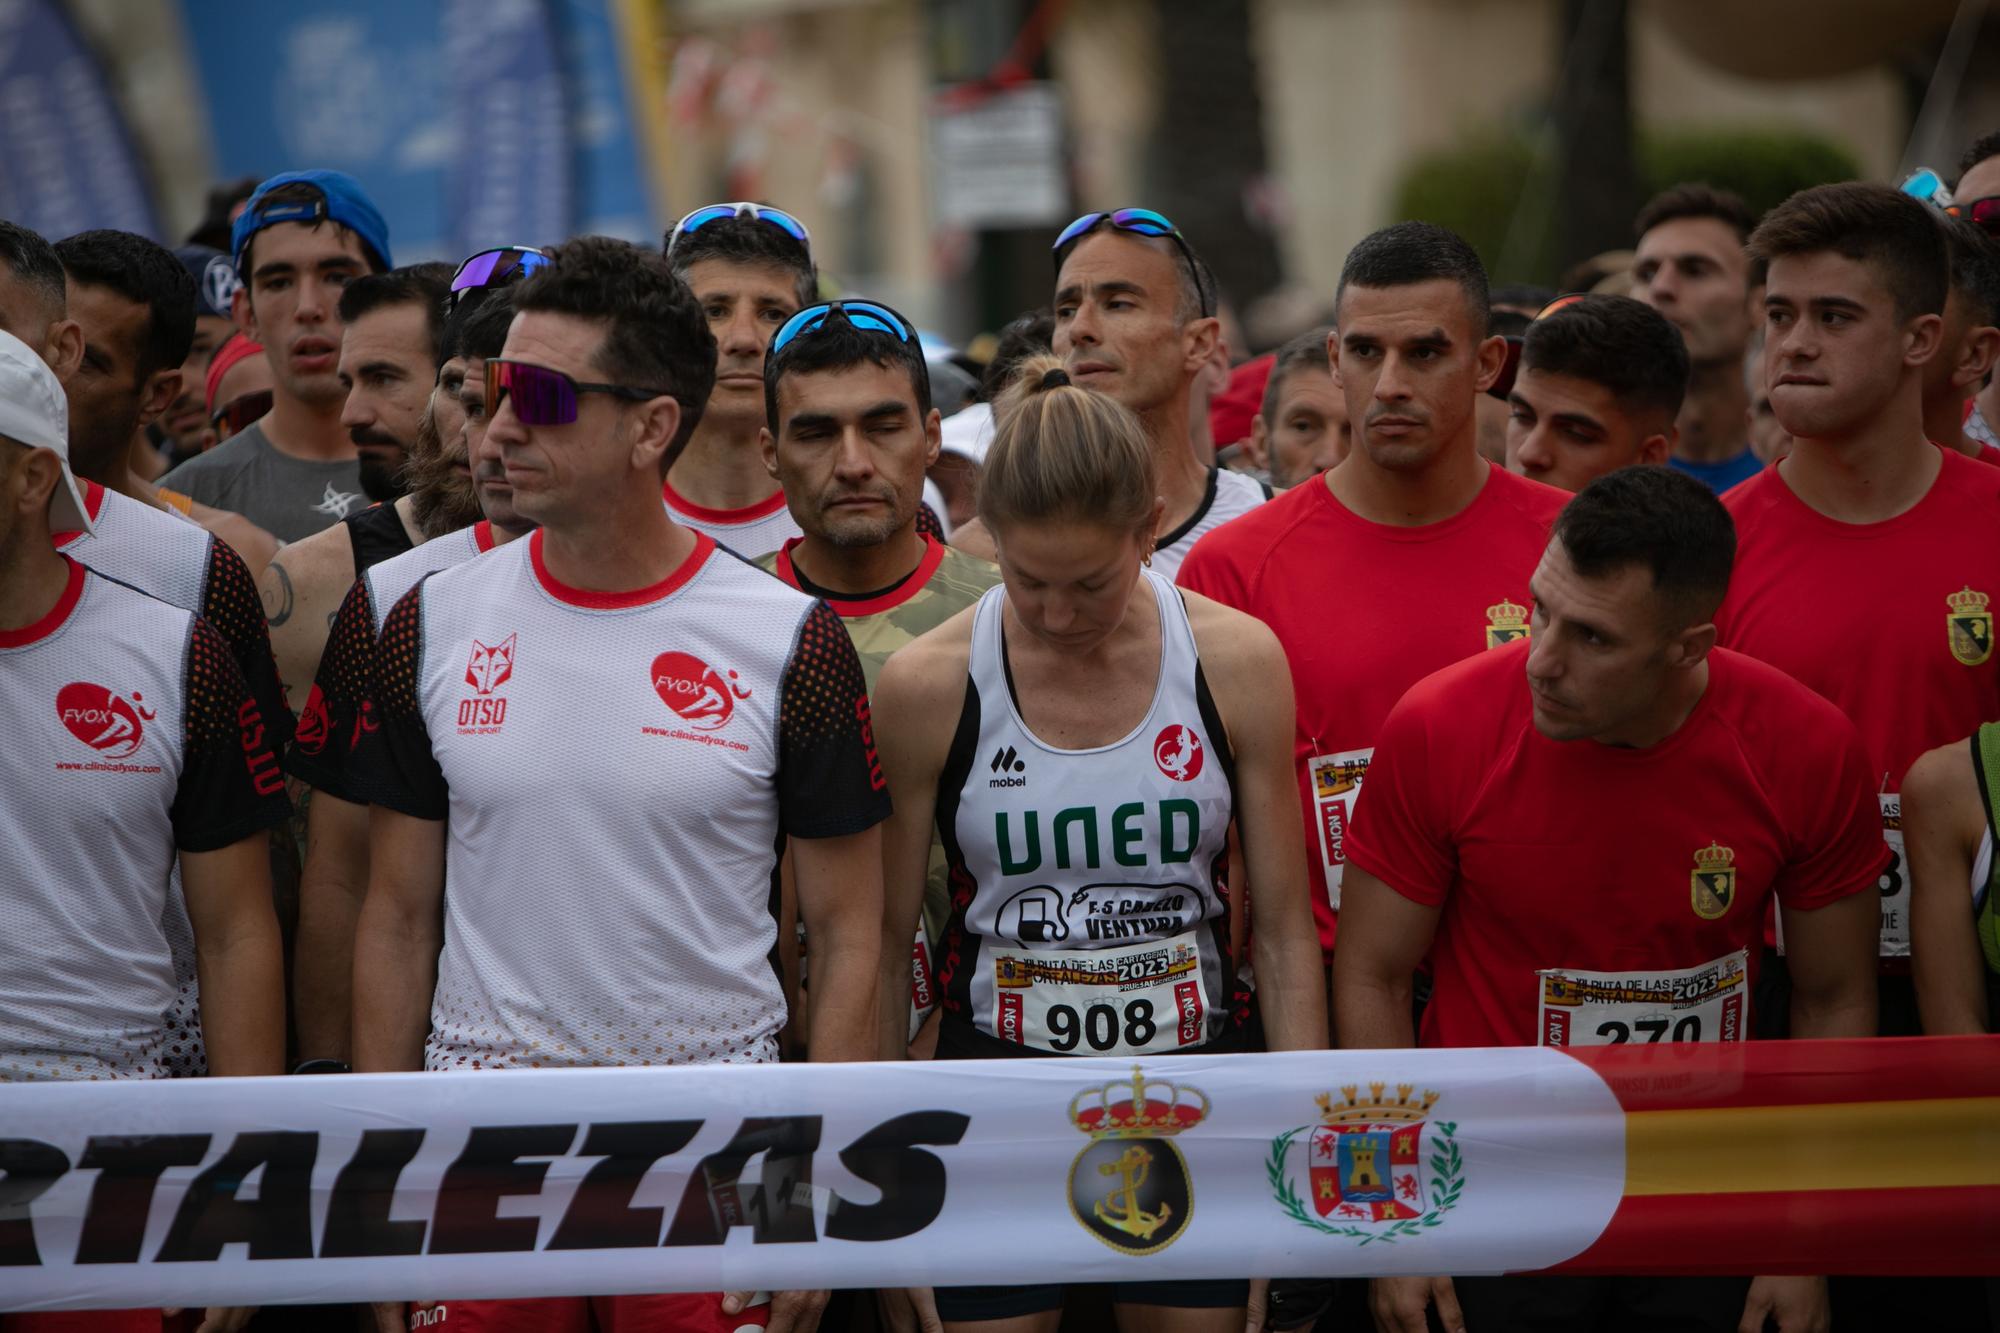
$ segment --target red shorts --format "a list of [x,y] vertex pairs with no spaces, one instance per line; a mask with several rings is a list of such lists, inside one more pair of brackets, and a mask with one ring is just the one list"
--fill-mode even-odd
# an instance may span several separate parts
[[770,1306],[758,1305],[733,1316],[722,1314],[720,1293],[675,1294],[441,1302],[427,1310],[412,1308],[408,1325],[412,1333],[593,1333],[727,1333],[764,1328]]

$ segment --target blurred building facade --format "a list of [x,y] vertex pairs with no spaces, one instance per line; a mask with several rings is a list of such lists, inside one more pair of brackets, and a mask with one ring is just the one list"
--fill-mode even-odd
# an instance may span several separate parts
[[[841,286],[886,298],[926,325],[962,336],[1047,297],[1052,232],[1081,209],[1148,202],[1182,219],[1243,308],[1276,290],[1299,320],[1330,296],[1347,248],[1394,213],[1398,182],[1417,156],[1500,128],[1545,138],[1568,68],[1564,25],[1612,6],[1625,34],[1632,122],[1646,130],[1733,124],[1810,130],[1843,147],[1870,177],[1890,178],[1903,164],[1928,74],[1961,6],[1954,0],[1773,0],[1753,6],[1706,0],[545,0],[601,28],[626,86],[606,91],[602,61],[583,77],[596,122],[623,117],[632,166],[600,169],[647,177],[614,211],[619,231],[656,236],[683,208],[725,197],[779,201],[810,221],[821,263]],[[249,0],[183,0],[183,7],[69,0],[67,8],[103,56],[151,170],[163,239],[178,240],[197,215],[210,178],[332,162],[235,162],[209,108],[255,50],[218,66],[205,35]],[[1977,74],[2000,65],[2000,15],[1972,33],[1970,72],[1926,123],[1950,154],[1930,163],[1950,171],[1961,139],[2000,123],[2000,82]],[[455,0],[367,0],[342,11],[410,15],[473,13]],[[388,149],[448,155],[460,141],[412,123]],[[280,56],[308,69],[341,53],[295,42]],[[420,57],[383,66],[408,82],[428,72]],[[440,249],[460,242],[446,227],[433,227]]]

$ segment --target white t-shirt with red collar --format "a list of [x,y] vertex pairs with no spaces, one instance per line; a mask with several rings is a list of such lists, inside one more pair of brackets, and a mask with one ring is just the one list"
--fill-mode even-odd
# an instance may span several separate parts
[[370,697],[378,720],[350,765],[376,804],[448,825],[444,933],[425,1060],[427,1069],[760,1062],[773,1060],[787,1006],[775,967],[777,870],[786,838],[848,836],[887,817],[886,785],[873,752],[862,667],[835,613],[696,535],[693,553],[657,586],[609,595],[565,586],[546,568],[540,531],[489,555],[428,576],[390,611],[375,649]]
[[9,741],[0,752],[0,873],[0,1081],[164,1077],[177,1039],[167,1020],[179,986],[166,920],[180,910],[179,853],[218,850],[281,823],[290,811],[263,717],[220,637],[197,617],[67,560],[69,579],[51,612],[25,629],[0,632],[0,723]]
[[717,509],[699,505],[685,498],[668,482],[663,485],[663,499],[668,513],[676,524],[708,535],[720,545],[750,561],[778,550],[788,541],[802,536],[803,531],[791,514],[782,490],[775,492],[765,500],[754,505],[733,509]]

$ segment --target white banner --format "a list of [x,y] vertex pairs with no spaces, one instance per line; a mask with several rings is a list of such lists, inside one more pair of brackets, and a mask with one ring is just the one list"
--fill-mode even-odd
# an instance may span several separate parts
[[1624,1114],[1610,1088],[1586,1065],[1558,1052],[1526,1049],[1304,1053],[1118,1061],[1098,1059],[541,1071],[0,1086],[0,1308],[163,1306],[910,1285],[1497,1271],[1546,1268],[1578,1255],[1604,1231],[1625,1190]]

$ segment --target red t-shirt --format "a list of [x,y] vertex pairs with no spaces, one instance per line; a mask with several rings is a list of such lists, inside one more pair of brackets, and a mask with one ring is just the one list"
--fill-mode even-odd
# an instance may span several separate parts
[[1952,451],[1940,450],[1943,466],[1929,493],[1907,513],[1881,523],[1849,525],[1807,507],[1784,482],[1785,465],[1771,468],[1722,497],[1738,528],[1738,551],[1731,589],[1717,620],[1723,644],[1777,666],[1834,702],[1857,725],[1872,761],[1877,789],[1896,792],[1910,763],[1927,750],[1962,738],[2000,714],[2000,659],[1994,658],[1990,597],[2000,593],[2000,472]]
[[1731,589],[1717,620],[1723,644],[1775,665],[1835,703],[1856,724],[1866,748],[1888,838],[1898,858],[1883,878],[1882,956],[1909,955],[1909,886],[1901,862],[1900,784],[1907,769],[1925,751],[1961,739],[2000,714],[2000,659],[1995,659],[1991,597],[2000,593],[2000,470],[1942,448],[1942,468],[1928,494],[1906,513],[1881,523],[1849,524],[1826,517],[1802,502],[1784,481],[1786,465],[1770,468],[1723,497],[1738,526],[1738,551]]
[[1361,518],[1335,499],[1323,478],[1315,478],[1207,535],[1190,551],[1177,577],[1180,585],[1253,615],[1271,627],[1287,653],[1297,698],[1295,758],[1312,878],[1314,908],[1323,950],[1331,954],[1349,821],[1383,720],[1408,687],[1453,662],[1528,635],[1530,578],[1546,547],[1550,526],[1569,494],[1494,467],[1478,498],[1456,517],[1413,529],[1379,524]]
[[1447,667],[1409,692],[1384,724],[1349,845],[1351,861],[1414,902],[1443,908],[1431,954],[1433,985],[1420,1044],[1440,1047],[1748,1038],[1750,995],[1769,901],[1808,911],[1874,887],[1886,858],[1864,751],[1852,725],[1822,699],[1768,666],[1722,649],[1711,655],[1709,685],[1689,719],[1667,740],[1643,750],[1549,740],[1535,728],[1525,674],[1526,644]]

